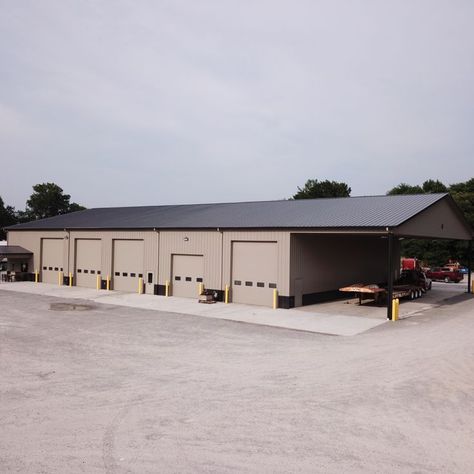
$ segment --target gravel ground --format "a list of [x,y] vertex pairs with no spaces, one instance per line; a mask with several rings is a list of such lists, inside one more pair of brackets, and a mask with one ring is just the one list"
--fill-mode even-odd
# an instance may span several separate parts
[[471,473],[474,465],[474,298],[462,293],[443,305],[396,323],[385,324],[356,337],[327,336],[176,314],[98,304],[87,302],[0,291],[0,472],[45,473],[176,473],[225,472],[280,473],[298,472]]

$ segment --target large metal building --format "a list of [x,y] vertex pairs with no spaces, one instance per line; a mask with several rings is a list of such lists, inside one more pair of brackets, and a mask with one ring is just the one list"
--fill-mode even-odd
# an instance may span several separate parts
[[146,293],[160,295],[168,294],[183,297],[197,297],[199,285],[215,290],[221,299],[227,284],[232,302],[271,306],[274,290],[278,291],[279,307],[290,308],[325,300],[336,294],[338,288],[356,282],[386,282],[396,276],[399,258],[399,239],[405,237],[472,240],[472,230],[449,194],[427,194],[419,195],[359,197],[305,200],[109,208],[96,208],[13,226],[8,229],[8,248],[15,249],[14,258],[31,272],[38,271],[41,282],[58,283],[58,275],[64,275],[64,283],[68,283],[69,274],[74,285],[95,288],[98,283],[104,289],[109,279],[111,289],[136,293],[139,279],[143,278]]

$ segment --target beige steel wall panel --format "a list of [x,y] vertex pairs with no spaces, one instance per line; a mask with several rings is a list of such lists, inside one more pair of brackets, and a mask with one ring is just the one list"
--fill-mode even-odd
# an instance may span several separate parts
[[466,240],[472,239],[472,231],[469,231],[463,223],[458,217],[447,200],[443,199],[400,226],[395,231],[397,235],[403,235],[415,237],[427,237]]
[[278,262],[277,269],[277,289],[280,295],[285,296],[290,296],[290,287],[289,283],[290,267],[290,232],[286,231],[225,231],[223,235],[223,274],[222,289],[227,283],[230,287],[232,274],[232,242],[246,241],[263,242],[277,242],[277,258]]
[[[65,239],[67,233],[63,231],[9,231],[7,237],[8,241],[8,245],[18,245],[32,252],[33,252],[32,263],[32,267],[30,271],[40,270],[41,262],[41,238],[54,238]],[[64,265],[66,265],[67,259],[67,241],[65,240],[63,252],[63,259]]]
[[203,255],[203,281],[205,288],[218,289],[222,289],[221,284],[222,252],[222,233],[215,230],[211,231],[160,231],[159,248],[160,261],[159,276],[159,284],[164,285],[167,280],[172,281],[172,255]]
[[153,230],[147,231],[71,231],[70,246],[71,255],[70,260],[74,263],[74,241],[77,239],[101,239],[101,269],[102,279],[106,279],[108,274],[112,279],[113,275],[112,267],[113,261],[112,253],[113,251],[113,240],[117,239],[122,240],[143,240],[144,244],[144,256],[143,258],[144,280],[146,284],[148,271],[153,274],[153,283],[145,285],[146,293],[153,294],[153,285],[157,283],[158,265],[159,233]]
[[[291,294],[294,295],[296,285],[302,285],[303,294],[307,294],[333,290],[355,283],[376,283],[386,281],[387,275],[388,244],[386,238],[363,236],[293,234],[291,241]],[[396,240],[394,251],[394,268],[397,275],[399,268],[399,244]],[[295,282],[299,279],[303,280]]]

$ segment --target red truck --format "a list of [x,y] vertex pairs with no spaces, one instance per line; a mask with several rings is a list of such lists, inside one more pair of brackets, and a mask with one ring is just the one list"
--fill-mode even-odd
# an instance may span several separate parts
[[447,283],[452,282],[459,283],[463,278],[463,274],[459,271],[449,267],[437,267],[429,270],[426,274],[427,277],[433,280],[443,281]]
[[416,258],[410,258],[402,257],[401,262],[401,269],[404,270],[421,270],[421,266],[419,260]]

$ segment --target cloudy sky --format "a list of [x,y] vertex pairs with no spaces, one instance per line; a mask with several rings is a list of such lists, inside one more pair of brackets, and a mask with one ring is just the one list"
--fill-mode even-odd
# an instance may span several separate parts
[[61,0],[0,0],[0,161],[2,173],[0,194],[7,203],[23,209],[34,183],[55,181],[77,202],[90,207],[102,206],[282,199],[290,196],[309,178],[345,181],[352,187],[352,195],[382,194],[401,182],[416,184],[433,177],[449,184],[474,177],[474,2],[470,0],[331,0],[323,1],[129,0],[77,1]]

